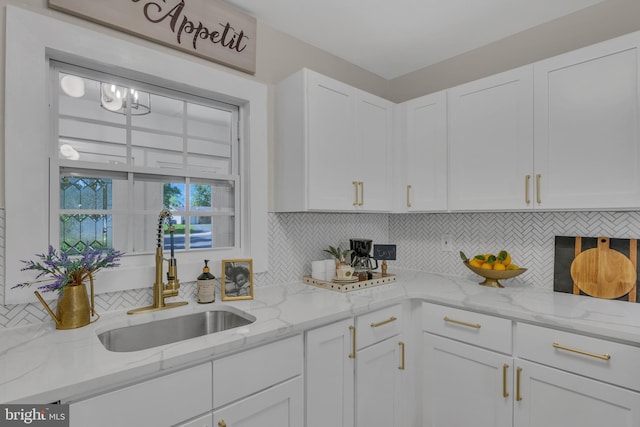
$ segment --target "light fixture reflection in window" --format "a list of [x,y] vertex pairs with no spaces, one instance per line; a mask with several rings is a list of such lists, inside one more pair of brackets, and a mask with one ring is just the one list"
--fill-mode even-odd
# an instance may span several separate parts
[[60,81],[60,85],[65,94],[72,97],[77,98],[82,98],[85,94],[85,87],[84,80],[80,77],[72,75],[64,75]]
[[70,160],[79,160],[80,156],[79,152],[73,147],[69,144],[61,144],[59,148],[60,153],[62,157],[63,157]]
[[126,114],[127,110],[127,102],[130,102],[130,113],[133,115],[142,115],[150,113],[150,93],[138,91],[134,89],[129,89],[129,94],[127,88],[118,86],[113,84],[101,83],[101,94],[100,103],[102,107],[112,112],[122,114]]

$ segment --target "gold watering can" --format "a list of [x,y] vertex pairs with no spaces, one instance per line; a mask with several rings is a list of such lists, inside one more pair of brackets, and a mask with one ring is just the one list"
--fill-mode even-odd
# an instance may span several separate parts
[[90,274],[91,300],[90,306],[85,283],[65,287],[58,300],[55,315],[38,291],[34,291],[34,293],[56,324],[56,329],[73,329],[88,325],[91,321],[91,315],[96,316],[95,321],[99,318],[95,311],[93,278]]

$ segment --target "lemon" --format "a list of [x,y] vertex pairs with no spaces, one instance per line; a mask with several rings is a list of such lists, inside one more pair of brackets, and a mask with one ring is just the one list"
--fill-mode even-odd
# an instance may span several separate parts
[[507,267],[503,264],[501,262],[497,262],[493,264],[493,269],[497,271],[502,271],[506,270]]
[[480,268],[482,266],[483,262],[478,259],[474,258],[469,263],[469,265]]
[[493,269],[493,265],[491,263],[487,262],[481,265],[481,267],[482,269],[491,270]]
[[497,259],[504,265],[507,266],[511,263],[511,255],[505,250],[501,250],[498,255]]
[[483,263],[486,262],[487,259],[485,255],[483,254],[479,254],[474,256],[473,260],[477,260]]
[[517,270],[521,268],[518,265],[514,264],[510,264],[506,267],[508,271],[509,270]]

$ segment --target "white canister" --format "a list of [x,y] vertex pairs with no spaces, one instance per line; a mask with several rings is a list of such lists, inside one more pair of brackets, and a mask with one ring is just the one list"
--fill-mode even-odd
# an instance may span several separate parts
[[326,279],[328,281],[330,281],[334,279],[336,275],[336,263],[335,259],[329,259],[324,261],[325,265],[325,269]]
[[320,280],[325,280],[326,276],[325,271],[325,264],[323,260],[319,261],[312,261],[311,266],[312,264],[312,271],[311,275],[313,279]]

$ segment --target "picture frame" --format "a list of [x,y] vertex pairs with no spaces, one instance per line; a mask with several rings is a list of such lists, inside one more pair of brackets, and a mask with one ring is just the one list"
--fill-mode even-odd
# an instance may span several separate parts
[[222,260],[221,296],[223,301],[238,300],[249,300],[253,299],[254,292],[252,259],[229,259],[227,260]]

